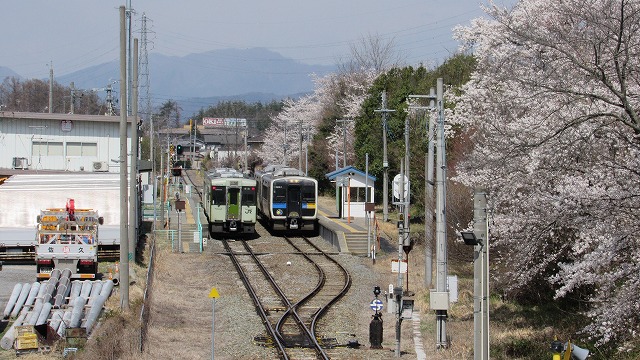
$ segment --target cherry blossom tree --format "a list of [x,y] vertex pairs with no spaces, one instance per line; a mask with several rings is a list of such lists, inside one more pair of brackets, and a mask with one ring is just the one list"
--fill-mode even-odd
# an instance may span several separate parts
[[[315,135],[322,120],[328,116],[338,114],[344,118],[352,118],[357,116],[362,104],[367,95],[367,90],[378,73],[372,70],[364,70],[357,72],[342,74],[331,74],[314,79],[315,87],[314,92],[297,100],[286,100],[282,111],[272,119],[272,125],[266,130],[264,143],[259,154],[266,164],[283,164],[297,166],[300,155],[300,139],[306,127],[310,138]],[[344,135],[342,125],[336,123],[332,132],[323,140],[332,156],[337,149],[342,158]],[[353,123],[347,123],[347,154],[353,154],[353,146],[354,128]]]
[[555,298],[580,297],[590,304],[587,314],[593,320],[583,328],[586,334],[598,340],[598,344],[610,343],[625,344],[636,337],[640,317],[640,150],[640,2],[636,0],[523,0],[510,10],[492,6],[485,9],[492,19],[476,19],[470,27],[457,28],[457,37],[477,56],[477,69],[456,100],[455,113],[447,120],[464,125],[474,148],[457,168],[458,180],[468,185],[488,188],[493,211],[491,230],[494,248],[494,269],[501,269],[497,280],[508,294],[533,294],[539,284],[547,284],[555,293]]

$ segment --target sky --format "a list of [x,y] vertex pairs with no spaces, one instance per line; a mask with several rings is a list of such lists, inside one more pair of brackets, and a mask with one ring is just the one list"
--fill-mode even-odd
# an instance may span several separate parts
[[[399,57],[409,65],[423,64],[435,67],[456,52],[458,45],[452,37],[452,28],[459,24],[469,24],[470,19],[485,16],[480,6],[489,0],[326,0],[319,1],[295,0],[236,0],[223,2],[215,0],[70,0],[61,1],[41,0],[14,0],[2,2],[0,66],[9,68],[25,78],[48,78],[50,65],[56,75],[64,75],[91,66],[119,59],[119,7],[130,3],[134,11],[132,22],[133,37],[141,38],[142,14],[148,19],[148,52],[181,57],[190,54],[228,48],[242,49],[264,47],[303,63],[331,65],[349,58],[350,46],[371,35],[387,41],[392,40]],[[499,5],[510,6],[518,0],[493,0]]]

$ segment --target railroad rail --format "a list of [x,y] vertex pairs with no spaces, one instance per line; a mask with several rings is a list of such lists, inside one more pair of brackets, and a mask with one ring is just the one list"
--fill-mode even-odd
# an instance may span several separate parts
[[[304,312],[306,325],[310,330],[314,338],[318,338],[316,331],[318,321],[327,311],[330,307],[347,293],[351,285],[351,277],[348,271],[337,261],[331,256],[317,246],[306,237],[303,236],[299,238],[304,242],[301,244],[295,244],[293,238],[287,237],[283,238],[309,262],[317,269],[319,277],[318,285],[306,296],[294,305],[293,309]],[[279,322],[277,329],[282,328]],[[327,344],[330,348],[332,345]]]
[[[253,250],[247,241],[241,240],[234,243],[235,251],[228,240],[221,240],[255,305],[257,312],[262,319],[267,331],[267,337],[263,343],[276,347],[282,359],[295,358],[314,358],[329,359],[326,350],[339,346],[335,340],[321,339],[317,333],[317,325],[320,319],[332,305],[347,293],[351,285],[351,277],[347,270],[331,256],[314,244],[307,237],[293,238],[283,238],[294,250],[291,255],[302,256],[313,269],[309,274],[315,271],[318,282],[302,294],[286,294],[273,277],[265,264]],[[249,270],[257,268],[260,272],[271,290],[266,290],[265,283],[258,281],[253,283],[249,280],[250,276],[257,276]],[[283,311],[279,319],[275,316]],[[236,248],[240,243],[243,248]],[[245,256],[242,261],[238,258]],[[251,259],[249,264],[246,259]]]
[[[228,240],[222,240],[224,248],[227,252],[243,283],[254,303],[257,313],[261,318],[271,342],[278,352],[282,359],[288,360],[289,358],[285,349],[285,344],[279,336],[274,327],[273,327],[269,318],[268,311],[262,303],[255,288],[249,280],[249,276],[245,271],[240,262],[238,253],[232,249]],[[255,254],[253,254],[252,258],[257,261]]]

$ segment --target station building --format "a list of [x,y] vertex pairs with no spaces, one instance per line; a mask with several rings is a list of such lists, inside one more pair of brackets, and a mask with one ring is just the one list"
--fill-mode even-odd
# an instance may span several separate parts
[[[44,170],[82,172],[112,172],[119,173],[120,141],[120,116],[41,113],[0,111],[0,169]],[[133,117],[129,116],[127,120],[127,150],[131,145],[131,128]]]

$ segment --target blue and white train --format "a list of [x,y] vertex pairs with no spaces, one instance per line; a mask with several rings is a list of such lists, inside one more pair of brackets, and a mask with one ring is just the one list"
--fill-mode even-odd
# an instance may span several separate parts
[[286,167],[269,166],[261,171],[256,171],[255,176],[258,187],[258,210],[265,223],[274,230],[290,230],[317,231],[318,227],[317,205],[318,191],[318,183],[316,179],[306,176],[298,169]]

